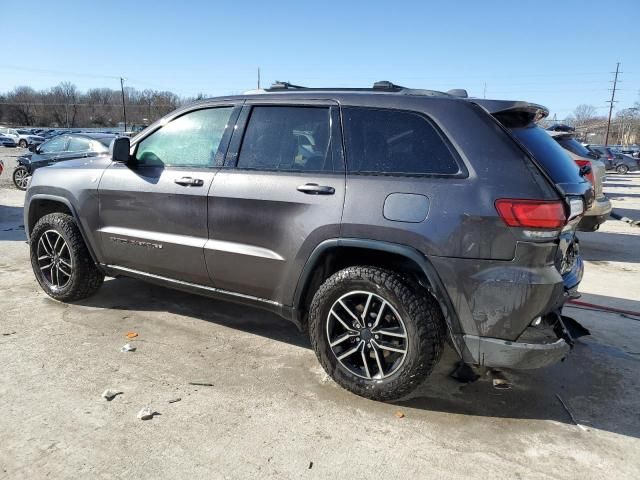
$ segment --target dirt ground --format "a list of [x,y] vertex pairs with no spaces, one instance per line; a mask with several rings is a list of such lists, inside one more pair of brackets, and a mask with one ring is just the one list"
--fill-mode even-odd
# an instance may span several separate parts
[[[7,170],[0,178],[0,478],[326,478],[333,475],[339,478],[640,478],[640,317],[571,307],[565,311],[591,330],[562,364],[529,372],[504,371],[513,388],[497,391],[488,376],[466,386],[447,377],[456,359],[449,350],[435,373],[411,398],[394,404],[377,403],[354,396],[335,385],[321,370],[306,338],[290,324],[267,313],[170,290],[129,279],[108,279],[96,297],[71,305],[56,303],[40,290],[31,271],[22,223],[23,193],[13,188],[10,178],[17,149],[0,149]],[[640,312],[640,228],[610,219],[599,232],[579,235],[587,267],[581,290],[585,302]],[[640,174],[622,175],[609,175],[605,188],[617,212],[640,220]],[[135,352],[121,353],[128,331],[136,331]],[[159,413],[152,420],[142,421],[135,416],[146,405]],[[108,387],[124,392],[109,403],[100,396]],[[574,423],[558,396],[572,413],[579,426]]]

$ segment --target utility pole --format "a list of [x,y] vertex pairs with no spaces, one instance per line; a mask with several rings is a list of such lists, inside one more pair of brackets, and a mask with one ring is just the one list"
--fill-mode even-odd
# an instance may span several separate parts
[[260,89],[260,67],[258,67],[257,72],[257,88]]
[[127,130],[126,109],[125,101],[124,86],[124,78],[120,77],[121,87],[122,103],[123,111],[124,129],[125,133]]
[[608,142],[610,130],[612,111],[615,101],[615,96],[618,78],[620,62],[617,63],[613,85],[611,100],[607,103],[610,103],[606,133],[605,138],[605,147],[608,146]]

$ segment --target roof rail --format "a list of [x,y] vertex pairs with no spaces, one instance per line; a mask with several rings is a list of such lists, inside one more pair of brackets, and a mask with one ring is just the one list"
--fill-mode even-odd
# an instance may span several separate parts
[[271,86],[268,90],[269,91],[279,90],[298,89],[306,89],[307,87],[292,84],[288,82],[284,82],[276,80]]

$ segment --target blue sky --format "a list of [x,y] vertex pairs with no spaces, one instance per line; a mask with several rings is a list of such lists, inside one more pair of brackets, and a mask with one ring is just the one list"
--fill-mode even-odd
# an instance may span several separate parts
[[129,1],[97,1],[31,0],[24,21],[3,21],[0,37],[5,45],[4,59],[0,64],[0,92],[22,84],[44,89],[67,79],[83,90],[94,86],[119,87],[118,76],[125,76],[128,86],[171,90],[183,96],[238,93],[256,87],[256,67],[261,66],[263,85],[280,79],[311,86],[367,86],[384,78],[405,86],[436,89],[465,88],[474,96],[483,96],[485,83],[487,97],[524,99],[544,104],[562,119],[580,103],[594,104],[604,115],[615,63],[622,62],[618,110],[640,100],[640,1],[458,1],[352,2],[346,1],[297,2]]

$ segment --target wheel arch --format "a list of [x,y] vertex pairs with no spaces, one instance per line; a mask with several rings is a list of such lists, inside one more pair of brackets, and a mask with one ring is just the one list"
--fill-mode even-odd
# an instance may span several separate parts
[[95,264],[99,265],[93,248],[86,235],[77,213],[71,202],[66,198],[61,196],[46,194],[34,194],[29,200],[25,208],[24,219],[25,232],[29,240],[32,229],[40,218],[51,213],[64,213],[73,217],[85,244]]
[[427,257],[415,249],[407,246],[378,240],[352,238],[326,239],[314,249],[304,266],[295,289],[293,309],[296,324],[305,325],[305,318],[307,309],[316,287],[336,271],[351,265],[361,264],[369,260],[376,260],[375,266],[398,267],[415,275],[417,281],[431,293],[440,305],[447,327],[456,347],[455,337],[462,332],[458,318],[446,290],[435,269]]

